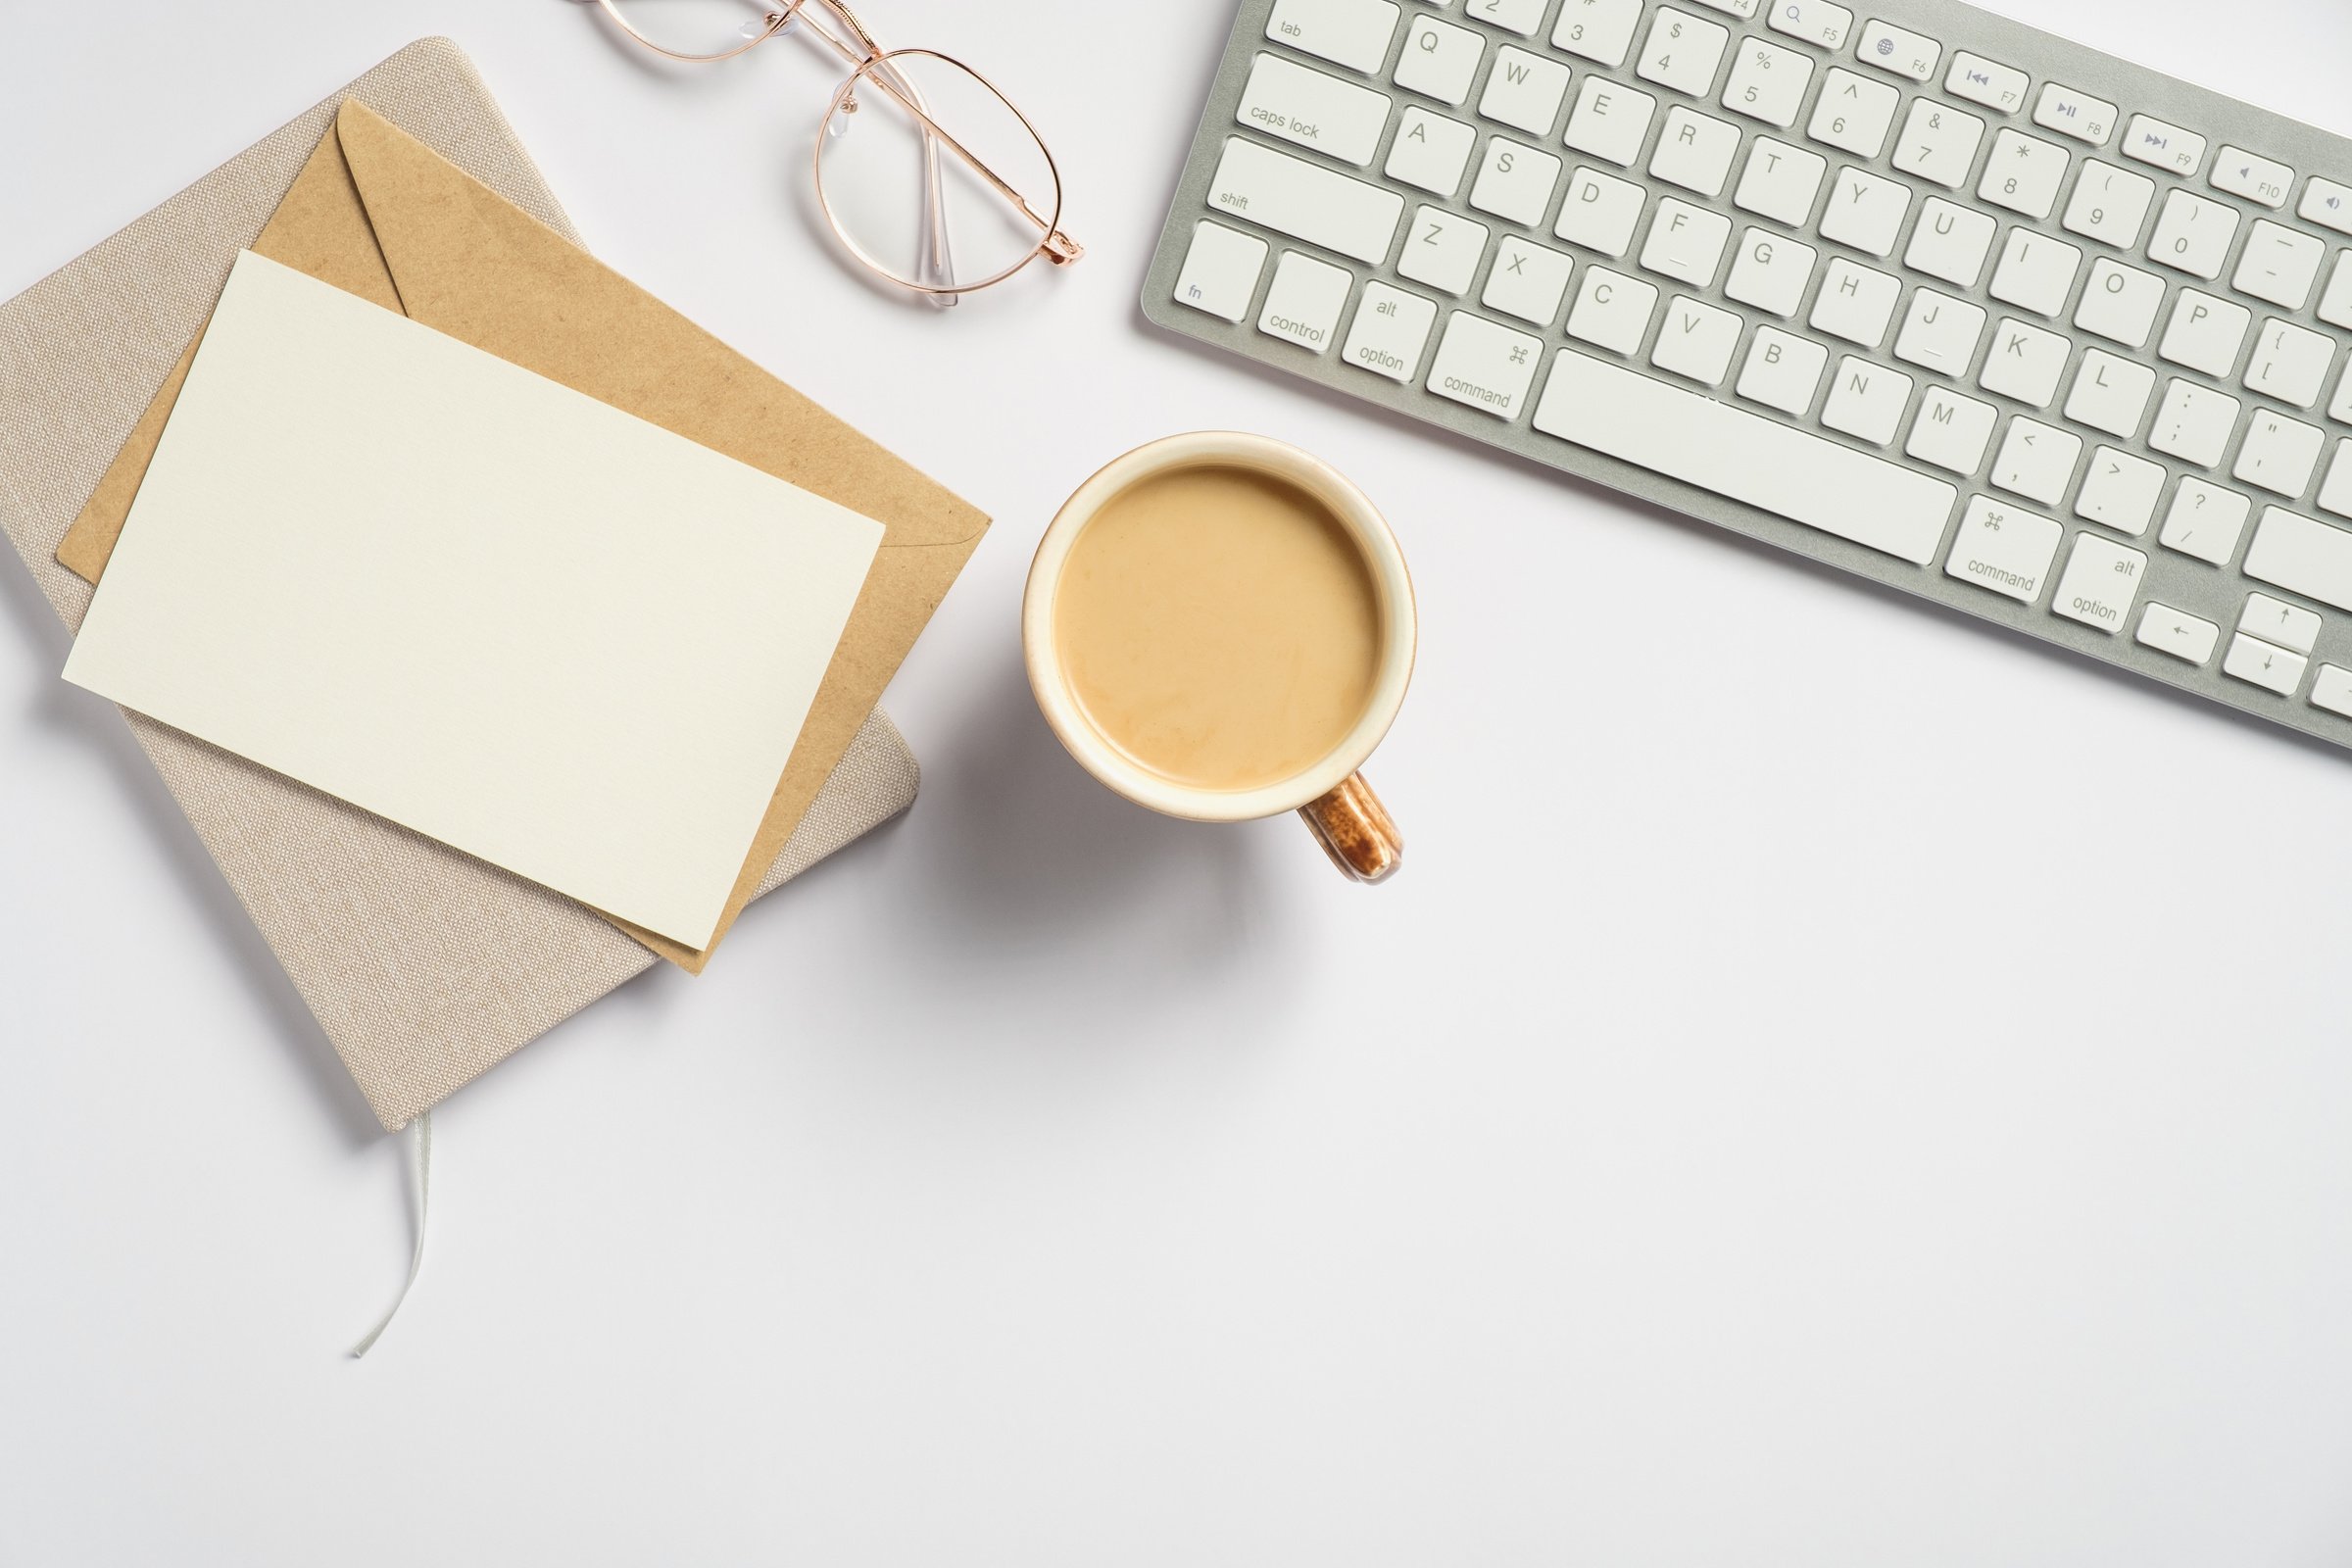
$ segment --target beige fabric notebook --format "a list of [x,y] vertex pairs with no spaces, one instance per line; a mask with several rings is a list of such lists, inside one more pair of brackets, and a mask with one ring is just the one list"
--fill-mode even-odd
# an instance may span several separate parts
[[[656,960],[646,949],[584,906],[163,726],[127,713],[132,730],[384,1125],[393,1129]],[[52,558],[68,528],[212,309],[237,253],[258,235],[348,95],[357,97],[566,237],[578,239],[463,53],[445,39],[417,42],[0,309],[0,524],[68,628],[77,627],[93,590]],[[912,803],[916,766],[885,715],[874,711],[760,884],[763,894]]]

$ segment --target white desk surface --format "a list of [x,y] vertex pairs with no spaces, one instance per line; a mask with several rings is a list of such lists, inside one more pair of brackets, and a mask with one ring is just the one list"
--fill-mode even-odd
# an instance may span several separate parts
[[[1063,159],[1084,264],[936,318],[861,287],[804,220],[801,181],[828,73],[797,43],[706,73],[656,70],[568,0],[35,4],[0,44],[0,297],[15,292],[416,35],[462,41],[598,253],[996,514],[998,525],[888,698],[927,772],[913,814],[751,911],[707,978],[655,973],[530,1048],[441,1111],[429,1262],[405,1314],[366,1363],[341,1355],[396,1289],[410,1238],[401,1164],[111,710],[57,681],[66,637],[12,563],[0,578],[0,910],[10,1111],[0,1161],[0,1562],[33,1564],[571,1563],[1169,1564],[2325,1565],[2352,1557],[2352,760],[1153,334],[1137,316],[1137,286],[1230,15],[1226,5],[870,0],[878,33],[968,56],[1029,106]],[[1416,691],[1373,773],[1412,843],[1396,885],[1346,887],[1292,822],[1215,831],[1158,821],[1100,791],[1055,747],[1024,690],[1014,613],[1030,548],[1059,499],[1103,459],[1161,432],[1227,424],[1292,438],[1348,470],[1392,514],[1419,579],[1425,644]],[[2347,133],[2352,14],[2333,0],[2045,0],[2043,24]]]

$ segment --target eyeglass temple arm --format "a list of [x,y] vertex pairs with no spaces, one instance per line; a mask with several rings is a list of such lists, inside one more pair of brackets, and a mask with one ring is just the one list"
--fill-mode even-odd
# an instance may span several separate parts
[[[887,74],[878,71],[869,77],[922,125],[929,137],[946,146],[986,180],[1046,235],[1040,245],[1051,264],[1069,265],[1084,256],[1084,247],[1031,208],[1023,196],[981,160],[936,123],[924,107],[894,83],[895,70]],[[817,0],[855,34],[858,47],[854,47],[817,21],[808,0],[790,0],[770,16],[771,30],[779,30],[796,16],[807,11],[810,29],[860,73],[873,64],[884,52],[842,0]],[[1051,167],[1053,160],[1041,141],[1039,145]]]

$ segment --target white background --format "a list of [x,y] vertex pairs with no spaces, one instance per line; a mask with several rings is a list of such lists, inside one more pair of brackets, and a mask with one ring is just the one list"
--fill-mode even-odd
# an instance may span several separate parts
[[[16,4],[0,40],[0,296],[25,285],[418,34],[464,43],[598,253],[994,514],[998,524],[889,697],[927,772],[915,811],[748,914],[709,975],[640,980],[466,1090],[443,1110],[425,1280],[373,1357],[341,1355],[394,1292],[409,1245],[400,1140],[383,1137],[111,710],[57,681],[66,639],[21,572],[0,575],[0,928],[8,1114],[0,1145],[0,1563],[1099,1564],[2325,1565],[2352,1558],[2352,759],[1153,334],[1134,297],[1231,15],[1223,3],[870,1],[878,34],[969,56],[1030,109],[1062,156],[1084,263],[935,316],[862,287],[807,220],[803,171],[828,70],[789,39],[715,71],[655,69],[568,0]],[[1425,638],[1417,687],[1373,774],[1410,834],[1409,869],[1379,891],[1344,886],[1293,822],[1206,830],[1158,821],[1101,792],[1055,747],[1024,691],[1015,615],[1028,552],[1060,498],[1102,460],[1162,432],[1225,424],[1288,437],[1336,462],[1390,512],[1418,574]],[[2037,21],[2343,132],[2352,14],[2330,0],[2046,0]]]

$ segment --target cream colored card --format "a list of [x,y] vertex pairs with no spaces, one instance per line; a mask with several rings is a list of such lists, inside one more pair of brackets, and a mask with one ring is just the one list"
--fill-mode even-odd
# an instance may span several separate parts
[[260,256],[240,255],[66,665],[69,681],[697,950],[715,928],[883,536],[874,521]]

